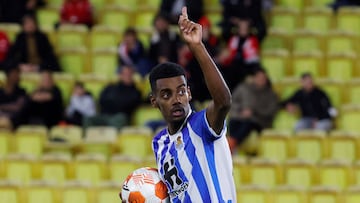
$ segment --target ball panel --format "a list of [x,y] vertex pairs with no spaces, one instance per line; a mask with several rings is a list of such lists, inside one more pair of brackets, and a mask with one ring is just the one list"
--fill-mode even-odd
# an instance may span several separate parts
[[155,196],[156,196],[162,200],[166,198],[168,195],[168,193],[166,185],[162,182],[161,181],[156,184],[155,185]]
[[145,203],[145,197],[140,193],[142,192],[137,191],[135,192],[130,192],[130,194],[128,200],[129,203]]

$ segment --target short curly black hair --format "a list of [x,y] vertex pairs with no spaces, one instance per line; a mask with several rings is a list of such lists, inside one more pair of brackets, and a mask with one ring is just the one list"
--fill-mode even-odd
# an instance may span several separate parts
[[153,92],[156,90],[156,81],[159,79],[174,77],[178,76],[182,76],[183,75],[186,79],[186,76],[184,68],[179,65],[175,63],[169,62],[164,62],[166,63],[162,63],[154,67],[150,73],[149,77],[149,81],[151,86],[152,93]]

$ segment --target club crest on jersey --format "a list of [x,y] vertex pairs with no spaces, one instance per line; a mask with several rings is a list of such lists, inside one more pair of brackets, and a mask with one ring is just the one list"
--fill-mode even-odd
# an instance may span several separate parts
[[179,149],[183,147],[183,142],[181,136],[178,136],[176,142],[176,148]]

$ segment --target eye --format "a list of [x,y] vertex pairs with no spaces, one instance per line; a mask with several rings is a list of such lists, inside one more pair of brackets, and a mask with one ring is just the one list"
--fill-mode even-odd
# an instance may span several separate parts
[[180,89],[178,93],[181,97],[182,96],[186,94],[186,89]]
[[162,98],[165,99],[166,99],[170,98],[170,94],[167,92],[163,92],[161,95]]

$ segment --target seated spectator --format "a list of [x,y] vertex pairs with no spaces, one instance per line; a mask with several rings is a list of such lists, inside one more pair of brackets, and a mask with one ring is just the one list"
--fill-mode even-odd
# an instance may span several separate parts
[[27,15],[23,17],[22,24],[22,31],[18,34],[14,43],[11,47],[7,56],[6,63],[5,65],[10,66],[14,64],[20,63],[20,68],[21,72],[35,72],[43,70],[59,71],[60,69],[57,59],[55,55],[52,47],[46,35],[38,29],[38,26],[35,17],[32,15]]
[[3,69],[4,69],[3,64],[5,60],[10,47],[10,42],[5,32],[1,30],[0,31],[0,70]]
[[88,93],[84,87],[83,83],[79,82],[76,82],[74,86],[73,92],[70,101],[70,103],[66,110],[66,122],[72,124],[82,126],[82,122],[85,117],[95,116],[96,112],[96,105],[94,99],[91,95],[92,94]]
[[195,22],[196,22],[202,17],[204,12],[203,9],[203,0],[162,0],[161,2],[160,9],[160,13],[162,13],[168,16],[171,24],[177,24],[179,16],[180,16],[182,7],[186,6],[188,10],[189,15],[189,19]]
[[19,86],[20,78],[20,72],[19,68],[11,68],[6,70],[6,81],[3,87],[0,88],[0,128],[4,127],[9,129],[17,127],[21,122],[21,113],[25,105],[27,96],[25,90]]
[[240,84],[233,93],[233,101],[229,116],[229,143],[230,149],[233,153],[237,146],[243,143],[253,130],[260,132],[264,129],[272,127],[272,123],[278,109],[278,98],[272,87],[271,83],[264,69],[259,68],[255,72],[252,82]]
[[133,114],[136,109],[142,101],[141,93],[135,85],[134,76],[134,71],[133,67],[129,66],[122,66],[119,72],[119,80],[116,84],[111,84],[104,88],[100,95],[99,103],[100,109],[100,114],[89,118],[85,119],[85,127],[90,126],[94,126],[107,125],[116,127],[119,129],[125,125],[130,123]]
[[127,28],[129,29],[125,30],[122,43],[119,45],[118,50],[119,60],[121,65],[126,65],[135,67],[137,71],[138,72],[143,76],[145,76],[149,71],[149,65],[146,59],[146,56],[144,48],[142,43],[138,38],[136,30],[133,28]]
[[325,92],[315,85],[313,80],[311,74],[305,72],[301,77],[301,82],[302,88],[297,91],[289,98],[282,102],[288,112],[292,113],[296,113],[296,107],[299,107],[301,114],[301,119],[296,123],[295,130],[296,131],[307,129],[315,129],[327,131],[331,130],[333,124],[332,117],[336,116],[336,111],[333,107],[328,97]]
[[26,115],[30,124],[38,124],[45,125],[49,128],[59,123],[63,118],[63,102],[61,92],[54,82],[53,77],[51,72],[47,70],[41,71],[41,80],[39,86],[30,96],[30,100],[26,111]]
[[233,35],[229,40],[227,48],[222,51],[219,56],[217,60],[221,64],[223,72],[225,79],[228,83],[229,88],[232,90],[237,84],[241,82],[249,75],[253,74],[253,69],[257,67],[259,63],[260,51],[260,46],[257,37],[250,33],[250,21],[247,19],[237,19],[237,34]]
[[61,9],[61,15],[60,13],[61,19],[61,24],[82,24],[86,25],[90,28],[93,24],[93,14],[91,2],[88,0],[64,0],[64,2]]
[[154,66],[159,63],[170,62],[177,62],[177,51],[179,43],[179,37],[174,31],[170,30],[170,26],[169,21],[167,16],[163,14],[158,14],[155,18],[154,22],[155,28],[155,32],[152,37],[149,50],[149,58]]

